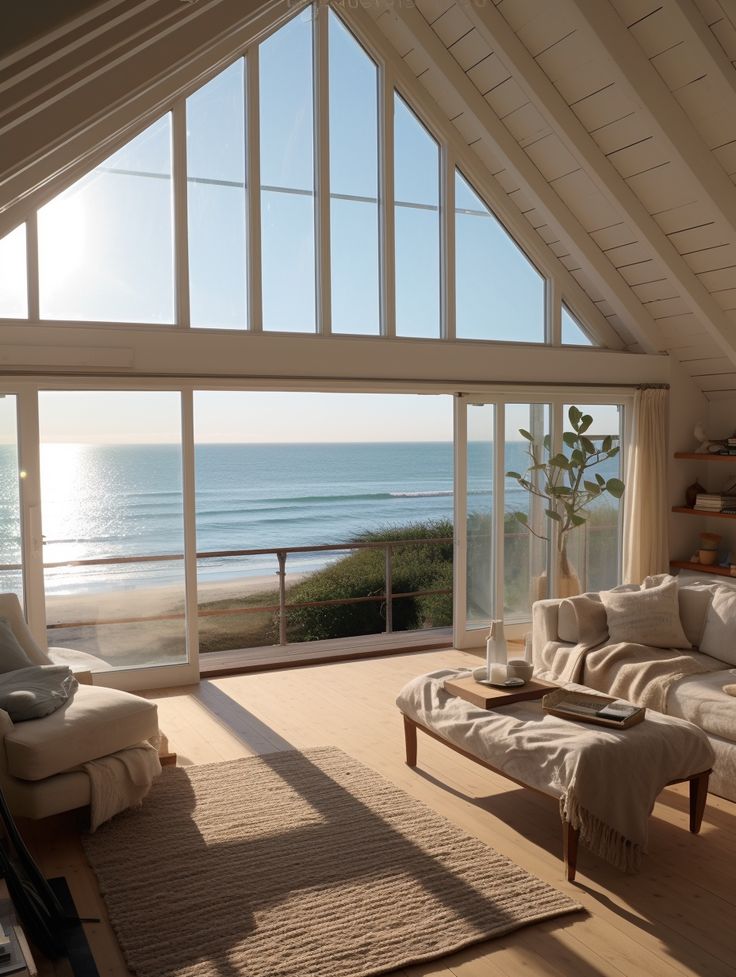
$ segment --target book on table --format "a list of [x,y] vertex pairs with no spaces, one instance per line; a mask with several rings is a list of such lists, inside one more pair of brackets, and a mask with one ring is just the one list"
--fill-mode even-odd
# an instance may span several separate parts
[[544,711],[554,716],[572,721],[586,722],[611,728],[626,729],[643,721],[647,710],[624,700],[592,692],[582,692],[570,689],[559,689],[544,696],[542,703]]

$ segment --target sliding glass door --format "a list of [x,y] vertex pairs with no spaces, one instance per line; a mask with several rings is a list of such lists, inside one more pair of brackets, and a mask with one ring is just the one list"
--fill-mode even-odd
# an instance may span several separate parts
[[43,564],[48,645],[87,653],[94,670],[107,672],[157,668],[178,668],[179,680],[187,675],[187,666],[196,663],[196,648],[192,646],[187,610],[181,393],[172,391],[42,391],[39,395],[40,469],[44,541]]
[[[561,593],[560,569],[555,559],[556,529],[546,512],[552,507],[544,495],[543,471],[538,465],[556,453],[571,454],[565,438],[571,430],[569,396],[552,393],[536,403],[513,395],[487,398],[462,394],[456,398],[455,425],[455,644],[459,647],[477,647],[484,643],[490,620],[503,618],[507,636],[522,637],[531,627],[532,602]],[[620,500],[604,492],[586,507],[584,522],[568,534],[566,551],[576,592],[614,587],[620,580],[623,509]],[[601,398],[600,402],[575,406],[591,419],[585,434],[593,449],[624,444],[624,403]],[[624,452],[591,468],[584,476],[592,480],[596,473],[605,480],[624,478]],[[565,487],[570,479],[565,473],[559,483]],[[569,590],[571,584],[568,578],[563,585]]]
[[22,561],[21,510],[20,497],[20,474],[18,456],[18,430],[16,397],[11,394],[0,394],[0,593],[12,592],[17,594],[23,604],[24,596]]

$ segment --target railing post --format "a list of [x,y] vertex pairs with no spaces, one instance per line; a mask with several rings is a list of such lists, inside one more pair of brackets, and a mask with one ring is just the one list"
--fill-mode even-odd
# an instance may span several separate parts
[[392,591],[393,587],[392,582],[392,547],[390,543],[385,546],[385,584],[386,606],[386,622],[385,633],[390,634],[393,629],[393,602]]
[[279,568],[277,572],[279,579],[279,643],[282,647],[287,644],[286,621],[286,565],[287,553],[283,550],[277,550],[277,556]]

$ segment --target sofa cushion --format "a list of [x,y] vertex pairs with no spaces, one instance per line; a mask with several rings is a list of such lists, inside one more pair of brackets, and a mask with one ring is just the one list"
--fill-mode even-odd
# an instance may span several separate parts
[[18,641],[9,621],[5,617],[0,617],[0,673],[5,673],[25,668],[32,664],[28,656]]
[[736,665],[736,590],[726,587],[720,586],[715,589],[710,606],[707,613],[705,627],[700,646],[702,652],[729,664]]
[[105,756],[157,736],[157,706],[146,699],[118,690],[92,686],[80,686],[73,698],[51,715],[14,726],[4,738],[8,772],[18,778],[31,781],[39,780],[76,767],[85,762]]
[[600,597],[606,609],[609,634],[612,642],[632,642],[660,648],[690,648],[691,644],[683,630],[680,618],[677,581],[673,578],[662,582],[659,586],[628,592],[602,591]]
[[722,737],[730,741],[736,741],[736,705],[733,698],[723,691],[723,686],[736,681],[736,669],[714,671],[709,673],[687,676],[674,683],[669,692],[667,710],[670,715],[687,720],[702,728],[706,733]]
[[678,595],[679,603],[680,617],[684,632],[693,646],[700,648],[706,624],[707,616],[718,585],[701,585],[680,586]]
[[564,599],[560,603],[558,615],[558,635],[561,640],[574,643],[583,642],[587,644],[596,644],[606,639],[608,634],[606,609],[597,594],[586,594]]

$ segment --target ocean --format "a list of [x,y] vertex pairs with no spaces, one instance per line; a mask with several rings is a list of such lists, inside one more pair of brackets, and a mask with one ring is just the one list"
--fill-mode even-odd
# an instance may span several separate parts
[[[453,517],[453,450],[450,442],[413,443],[291,444],[202,444],[195,451],[197,552],[226,550],[346,543],[363,531]],[[50,444],[42,446],[44,559],[45,563],[183,553],[180,447],[173,445],[122,445]],[[153,586],[182,580],[182,561],[48,569],[45,584],[49,595],[81,593],[116,587]],[[0,445],[0,564],[18,562],[17,481],[13,448]],[[275,555],[216,557],[198,561],[200,583],[275,573]],[[485,442],[469,443],[469,510],[490,511],[492,486],[492,446]],[[319,568],[340,554],[307,553],[288,556],[287,570],[295,574]],[[513,480],[505,479],[505,507],[509,511],[526,506],[526,495]],[[525,443],[506,443],[506,468],[525,469]],[[17,575],[0,570],[0,587],[6,589]]]

